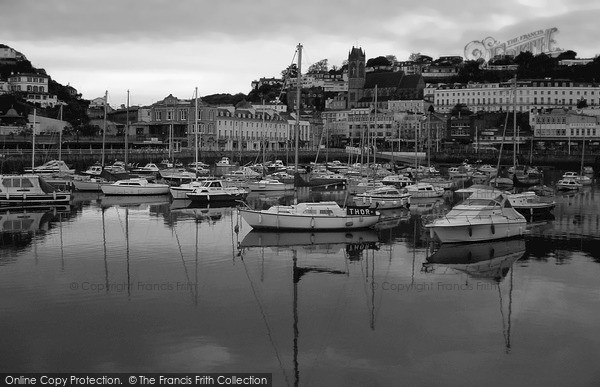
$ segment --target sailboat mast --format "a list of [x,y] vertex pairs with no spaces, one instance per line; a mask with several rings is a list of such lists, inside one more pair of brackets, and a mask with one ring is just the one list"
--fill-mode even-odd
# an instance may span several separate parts
[[[62,133],[63,129],[61,126],[59,133],[59,146],[58,159],[59,161],[62,160]],[[63,110],[63,106],[61,103],[59,111],[59,120],[62,121]]]
[[516,172],[516,157],[517,147],[516,149],[517,143],[517,128],[516,109],[516,105],[517,83],[517,77],[515,73],[515,75],[513,89],[513,166],[515,169],[515,174]]
[[102,154],[101,163],[102,169],[104,169],[105,163],[105,140],[106,132],[107,112],[107,91],[105,91],[104,104],[103,128],[102,147]]
[[36,108],[34,108],[33,121],[32,141],[32,163],[31,161],[32,167],[31,166],[32,173],[34,172],[35,162],[35,145],[36,117]]
[[373,137],[373,166],[375,169],[376,159],[376,144],[378,125],[377,118],[377,111],[378,107],[377,106],[378,102],[377,100],[378,94],[377,83],[375,86],[375,97],[374,101],[375,109],[374,117],[375,127],[375,131]]
[[125,166],[127,169],[128,161],[128,137],[130,121],[129,120],[129,102],[130,104],[129,95],[129,90],[127,90],[127,107],[126,120],[125,139],[125,143],[124,160]]
[[195,159],[194,157],[195,163],[195,173],[196,179],[198,176],[198,133],[199,129],[198,124],[198,89],[196,86],[195,91],[195,126],[194,124],[195,142],[194,151]]
[[301,88],[301,67],[302,49],[302,45],[298,44],[297,48],[298,52],[297,78],[297,86],[296,109],[296,113],[295,136],[295,172],[299,171],[298,170],[299,158],[299,142],[300,120],[300,110]]
[[[261,145],[260,150],[262,150],[262,170],[263,178],[265,175],[266,152],[265,142],[265,138],[264,134],[265,130],[265,115],[266,111],[265,106],[264,99],[262,99],[262,106],[263,110],[262,112],[262,116]],[[286,163],[287,165],[287,161],[286,159]]]

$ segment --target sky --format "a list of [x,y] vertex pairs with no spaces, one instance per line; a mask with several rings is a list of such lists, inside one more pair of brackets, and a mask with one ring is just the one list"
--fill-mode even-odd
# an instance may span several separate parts
[[556,46],[577,52],[579,58],[589,58],[600,54],[597,38],[600,32],[600,3],[589,0],[464,0],[460,1],[436,0],[417,2],[402,0],[341,1],[227,0],[0,0],[0,42],[24,54],[35,67],[42,68],[57,82],[75,87],[85,100],[102,97],[107,90],[109,104],[114,107],[126,104],[129,89],[129,106],[153,104],[171,94],[181,99],[192,99],[197,86],[199,96],[221,93],[250,93],[252,81],[264,77],[280,77],[281,71],[296,61],[296,45],[303,44],[302,70],[323,59],[327,59],[329,66],[341,66],[353,46],[363,48],[367,59],[394,54],[398,60],[406,60],[411,53],[417,52],[431,56],[464,55],[465,44],[491,36],[502,42],[536,30],[557,27]]

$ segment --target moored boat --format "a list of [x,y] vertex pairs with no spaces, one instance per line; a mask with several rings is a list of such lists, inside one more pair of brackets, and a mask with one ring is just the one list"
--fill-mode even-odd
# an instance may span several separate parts
[[407,208],[410,206],[410,194],[393,187],[385,186],[384,187],[373,189],[360,194],[355,195],[354,200],[354,204],[357,206],[367,206],[370,208],[382,209]]
[[581,183],[574,179],[570,178],[565,178],[559,180],[556,185],[557,190],[578,190],[582,188],[583,186]]
[[374,226],[380,218],[379,212],[368,208],[352,207],[342,208],[335,202],[307,202],[289,206],[281,205],[275,205],[266,210],[254,210],[247,208],[239,208],[242,217],[250,226],[256,229],[291,230],[338,230],[368,228]]
[[69,168],[65,162],[61,160],[51,160],[38,167],[30,168],[25,170],[26,173],[31,173],[41,175],[71,175],[75,173],[75,169]]
[[444,193],[444,189],[440,187],[435,186],[429,183],[418,183],[406,186],[405,188],[408,192],[413,198],[426,198],[441,197]]
[[150,183],[146,178],[132,178],[130,179],[119,180],[113,183],[101,186],[102,192],[106,195],[163,195],[169,193],[169,185],[167,184]]
[[475,242],[500,239],[523,235],[526,228],[526,218],[513,208],[506,194],[500,193],[494,198],[481,198],[473,195],[454,207],[445,215],[435,219],[424,226],[430,231],[431,237],[445,243]]
[[21,175],[0,175],[0,207],[4,208],[11,207],[38,206],[47,206],[68,204],[72,195],[68,192],[58,191],[41,177],[35,174],[23,174]]
[[245,189],[236,187],[226,187],[221,180],[206,180],[203,185],[194,189],[193,191],[187,194],[187,198],[193,202],[201,203],[222,202],[233,202],[244,199],[248,193]]
[[248,189],[251,191],[279,191],[294,190],[294,183],[284,183],[280,181],[275,179],[266,178],[258,181],[253,181],[248,183]]

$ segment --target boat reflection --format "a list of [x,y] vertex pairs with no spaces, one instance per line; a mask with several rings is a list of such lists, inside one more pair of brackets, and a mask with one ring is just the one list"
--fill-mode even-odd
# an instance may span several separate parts
[[177,220],[182,219],[195,219],[196,222],[208,221],[213,223],[222,219],[226,214],[230,214],[236,209],[227,203],[217,204],[206,204],[202,205],[194,203],[190,200],[179,200],[171,202],[170,206],[170,214],[175,216]]
[[128,195],[126,196],[110,195],[108,196],[100,196],[100,205],[103,207],[108,207],[117,206],[127,208],[137,207],[141,209],[149,206],[150,205],[161,205],[170,203],[170,199],[169,195]]
[[411,198],[410,209],[410,213],[414,215],[421,215],[426,214],[443,210],[445,201],[443,197],[438,197],[434,198]]
[[500,282],[507,274],[512,265],[518,260],[524,256],[526,249],[525,239],[520,238],[518,239],[513,239],[467,244],[442,244],[439,249],[427,258],[427,262],[423,264],[425,270],[429,272],[441,269],[451,269],[459,272],[463,272],[476,279],[486,279]]
[[8,210],[4,210],[0,212],[0,266],[16,260],[16,256],[13,252],[26,248],[36,237],[45,233],[52,227],[52,222],[70,217],[70,207],[61,205],[43,209],[30,209],[24,208]]
[[398,227],[401,223],[405,223],[410,221],[411,214],[409,210],[404,208],[400,208],[396,209],[380,210],[381,217],[378,223],[373,228],[378,231],[391,229]]
[[378,249],[379,236],[374,230],[359,230],[350,232],[338,231],[314,232],[271,232],[267,231],[251,230],[243,239],[239,244],[238,248],[243,252],[247,249],[258,247],[267,247],[277,250],[283,249],[300,250],[310,253],[334,254],[343,249],[348,253],[351,259],[367,249]]

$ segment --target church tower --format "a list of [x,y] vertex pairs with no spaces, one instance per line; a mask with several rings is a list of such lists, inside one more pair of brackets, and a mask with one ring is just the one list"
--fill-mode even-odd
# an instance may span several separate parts
[[357,106],[357,102],[362,98],[363,90],[365,83],[365,73],[366,57],[364,51],[360,48],[352,47],[352,48],[348,56],[348,108],[352,108]]

